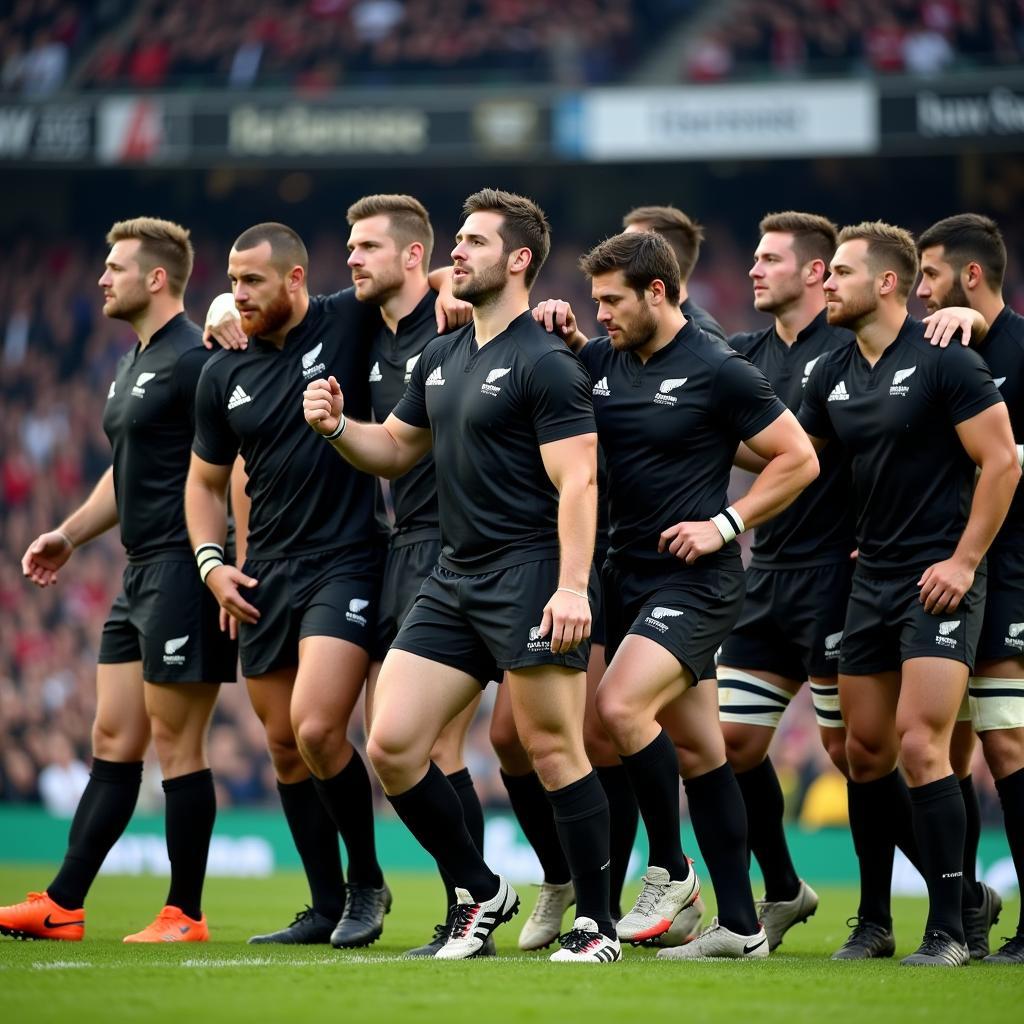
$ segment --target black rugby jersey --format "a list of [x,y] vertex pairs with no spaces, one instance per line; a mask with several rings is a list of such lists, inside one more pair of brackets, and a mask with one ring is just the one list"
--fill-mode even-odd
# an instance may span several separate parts
[[[394,335],[381,319],[371,347],[369,381],[374,420],[382,424],[401,399],[411,379],[413,370],[427,344],[437,337],[435,314],[436,291],[430,289],[414,310],[400,320]],[[437,537],[439,529],[436,479],[433,453],[429,452],[409,472],[389,483],[395,513],[394,542],[398,544]]]
[[[751,564],[757,568],[809,568],[847,560],[855,546],[853,514],[850,499],[850,466],[843,446],[831,445],[821,453],[819,476],[780,514],[754,530]],[[779,397],[794,414],[798,413],[810,373],[823,355],[851,341],[854,335],[846,329],[830,326],[823,309],[799,334],[791,346],[778,337],[774,324],[763,331],[733,335],[728,342],[763,372]]]
[[154,333],[145,349],[139,343],[119,360],[115,378],[109,388],[102,426],[111,444],[115,494],[122,542],[131,563],[137,563],[192,557],[185,521],[183,498],[193,436],[196,387],[202,368],[212,354],[202,346],[202,331],[181,312]]
[[247,557],[261,561],[310,554],[368,542],[375,536],[374,499],[376,480],[340,459],[329,443],[311,429],[303,417],[302,395],[309,381],[335,375],[345,395],[345,414],[362,421],[371,418],[367,367],[370,340],[381,322],[378,308],[358,302],[352,288],[332,295],[311,297],[307,316],[289,332],[282,350],[264,339],[252,338],[247,351],[220,351],[211,358],[201,376],[196,398],[196,434],[192,449],[202,460],[219,465],[231,464],[239,451],[245,460],[251,506]]
[[551,335],[526,312],[513,320],[505,331],[481,347],[477,347],[473,323],[428,345],[413,369],[411,383],[393,415],[410,425],[431,430],[436,463],[442,546],[440,565],[454,572],[471,575],[559,556],[557,525],[558,493],[545,472],[539,445],[595,431],[589,384],[582,367],[560,338]]
[[[975,348],[986,362],[1007,406],[1016,443],[1024,444],[1024,317],[1006,306],[996,318],[983,342]],[[1018,487],[1003,525],[990,550],[1001,548],[1018,550],[1024,548],[1024,487]]]
[[727,337],[722,326],[709,312],[688,297],[681,303],[680,308],[685,317],[712,337],[725,342]]
[[859,566],[881,575],[903,575],[952,556],[969,516],[976,467],[963,448],[954,427],[1002,401],[988,368],[977,353],[954,344],[944,351],[930,345],[924,337],[924,325],[908,316],[894,341],[871,368],[855,341],[823,357],[810,376],[798,417],[811,437],[838,440],[850,453]]
[[[727,492],[733,459],[738,443],[761,432],[785,411],[763,375],[750,362],[688,321],[676,337],[644,363],[634,352],[616,351],[608,338],[595,339],[582,348],[578,356],[589,372],[598,436],[608,464],[610,560],[621,568],[643,571],[685,563],[667,552],[658,553],[660,532],[680,522],[708,520],[727,507]],[[696,562],[699,567],[742,568],[739,549],[735,541]]]

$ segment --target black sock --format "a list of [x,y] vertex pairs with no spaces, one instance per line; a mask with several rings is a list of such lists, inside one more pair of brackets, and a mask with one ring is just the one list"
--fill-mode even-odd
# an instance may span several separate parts
[[171,868],[171,879],[166,904],[180,908],[188,917],[198,920],[202,915],[201,900],[210,843],[216,815],[216,799],[212,774],[209,768],[162,781],[165,797],[166,842]]
[[547,792],[558,834],[569,866],[576,894],[576,916],[592,918],[601,933],[614,939],[617,935],[609,908],[610,820],[608,800],[596,773],[592,771],[581,779],[557,790]]
[[344,881],[338,841],[338,831],[318,795],[311,777],[301,782],[288,784],[278,781],[277,786],[286,819],[309,884],[313,909],[323,916],[335,921],[339,919],[344,908]]
[[[1020,889],[1024,894],[1024,767],[1011,774],[995,782],[1004,814],[1004,826]],[[1017,934],[1024,935],[1024,898],[1022,898]]]
[[800,881],[791,859],[783,825],[785,808],[782,790],[770,758],[766,757],[758,766],[735,776],[745,803],[749,847],[761,868],[765,885],[765,899],[772,902],[792,900],[797,896]]
[[725,765],[697,777],[684,780],[691,821],[716,895],[719,921],[728,929],[741,935],[754,935],[759,929],[746,860],[747,839],[746,832],[747,821],[742,794],[731,766]]
[[430,762],[427,773],[422,780],[405,792],[388,798],[397,813],[426,851],[432,856],[458,887],[468,890],[476,901],[484,901],[495,896],[499,884],[497,876],[488,868],[467,829],[460,800],[446,777],[434,763]]
[[614,919],[618,921],[623,916],[621,906],[622,892],[637,832],[639,819],[639,807],[625,768],[620,765],[597,767],[596,772],[609,802],[610,824],[610,847],[611,861],[609,883],[609,905]]
[[502,771],[501,777],[508,793],[512,809],[524,835],[537,856],[542,868],[544,881],[551,884],[564,884],[570,881],[571,873],[554,822],[548,797],[535,772],[530,772],[524,775],[512,776]]
[[888,775],[873,781],[858,783],[851,780],[847,783],[850,829],[859,864],[861,896],[857,915],[861,919],[890,929],[892,925],[891,910],[891,892],[896,823],[893,816],[902,802],[900,787],[902,780],[897,769]]
[[46,892],[59,905],[69,910],[83,907],[86,896],[107,854],[123,833],[134,812],[142,779],[143,762],[111,762],[94,757],[89,781],[79,802],[70,828],[68,847],[61,867]]
[[966,825],[963,870],[963,907],[968,908],[978,908],[981,903],[981,891],[976,875],[977,857],[981,830],[980,809],[971,774],[958,781],[965,805]]
[[[446,776],[460,801],[467,830],[477,849],[482,855],[484,850],[484,814],[468,768],[464,768]],[[457,902],[454,891],[455,885],[451,878],[443,869],[438,868],[445,888],[446,912]]]
[[349,763],[332,778],[322,780],[313,776],[314,787],[341,836],[347,852],[347,871],[349,882],[380,888],[384,883],[383,875],[376,855],[372,795],[368,774],[359,753],[353,748]]
[[923,863],[913,826],[913,819],[909,789],[902,773],[897,770],[894,774],[889,790],[889,812],[894,828],[894,839],[895,847],[900,850],[920,873],[924,874]]
[[914,829],[923,860],[929,896],[929,912],[926,930],[940,930],[960,942],[964,941],[962,921],[962,873],[965,826],[965,812],[959,784],[954,774],[925,785],[910,788]]
[[622,757],[647,833],[649,844],[648,865],[667,869],[672,880],[683,880],[689,875],[689,865],[682,849],[680,834],[679,799],[679,766],[675,746],[663,729],[653,741],[637,753]]

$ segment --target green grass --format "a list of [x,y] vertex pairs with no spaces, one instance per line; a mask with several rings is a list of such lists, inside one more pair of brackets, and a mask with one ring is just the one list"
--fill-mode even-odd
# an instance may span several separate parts
[[[901,969],[897,961],[833,964],[827,957],[847,936],[845,920],[856,902],[852,889],[821,888],[822,906],[810,923],[793,929],[782,948],[764,962],[680,964],[654,961],[652,952],[629,949],[620,965],[585,967],[549,964],[545,954],[521,955],[514,945],[521,916],[498,933],[499,958],[456,963],[399,960],[401,951],[428,938],[438,914],[441,892],[437,880],[412,874],[390,878],[396,901],[382,940],[366,951],[339,953],[319,947],[249,947],[243,943],[249,934],[288,923],[306,894],[300,875],[282,873],[266,880],[211,880],[205,901],[214,939],[207,945],[123,946],[120,937],[145,925],[161,906],[166,884],[161,879],[100,877],[88,902],[87,940],[81,943],[16,942],[0,938],[0,1018],[7,1024],[194,1021],[233,1022],[379,1021],[414,1022],[565,1022],[652,1021],[814,1024],[961,1021],[1020,1023],[1024,1001],[1024,969],[972,965],[962,970]],[[923,925],[924,901],[905,898],[894,903],[899,956],[914,949]],[[0,869],[0,902],[20,900],[24,892],[44,885],[51,872],[38,869]],[[1013,930],[1019,905],[1008,901],[992,939]],[[524,913],[532,906],[533,890],[523,885]]]

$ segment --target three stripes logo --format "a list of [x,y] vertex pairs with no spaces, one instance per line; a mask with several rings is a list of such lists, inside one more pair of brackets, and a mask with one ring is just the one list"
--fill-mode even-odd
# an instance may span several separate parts
[[935,642],[939,645],[951,648],[956,648],[958,644],[958,640],[951,636],[961,625],[961,620],[949,620],[951,621],[941,622],[938,627],[938,633],[935,638]]
[[184,655],[176,653],[181,650],[189,640],[189,634],[181,637],[171,639],[165,642],[164,646],[163,663],[170,665],[183,665],[186,659]]
[[487,375],[486,380],[481,386],[481,393],[495,397],[501,393],[501,387],[495,384],[494,382],[501,379],[510,373],[511,367],[493,369]]
[[324,372],[325,368],[325,363],[321,362],[317,362],[323,347],[323,342],[320,342],[312,349],[302,355],[301,359],[303,379],[308,380]]
[[445,385],[446,381],[442,374],[442,367],[438,366],[429,374],[425,381],[425,386],[441,386]]
[[851,397],[848,391],[844,380],[840,380],[835,386],[829,395],[827,401],[832,402],[847,401]]
[[145,397],[145,386],[156,377],[155,372],[144,372],[139,374],[136,382],[131,391],[132,396],[140,398]]
[[649,615],[645,617],[645,623],[658,631],[665,634],[669,628],[669,624],[662,620],[669,619],[685,616],[683,611],[661,606],[656,606]]
[[889,390],[890,396],[897,397],[904,397],[909,394],[910,387],[902,382],[908,380],[916,371],[917,366],[898,370],[894,374],[892,384]]
[[252,401],[251,396],[245,392],[241,385],[236,385],[230,396],[227,408],[230,411]]
[[607,377],[605,376],[600,379],[593,387],[592,394],[607,397],[611,395]]
[[676,405],[678,398],[670,393],[682,387],[687,382],[688,378],[670,378],[662,381],[659,387],[659,391],[654,397],[653,401],[657,404],[670,405]]

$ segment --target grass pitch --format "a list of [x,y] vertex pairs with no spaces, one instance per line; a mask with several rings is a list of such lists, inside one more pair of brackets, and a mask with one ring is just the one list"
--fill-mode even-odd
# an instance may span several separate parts
[[[1024,970],[975,964],[961,971],[900,968],[898,958],[916,947],[924,923],[923,900],[895,900],[897,960],[863,963],[832,963],[827,956],[846,938],[846,916],[856,907],[856,893],[849,889],[820,887],[821,907],[810,923],[792,929],[783,946],[766,961],[680,964],[654,961],[653,951],[628,949],[622,963],[599,967],[549,964],[545,953],[521,954],[515,946],[518,929],[536,894],[531,886],[518,886],[525,909],[498,933],[499,958],[456,963],[401,960],[401,951],[428,939],[439,914],[442,894],[438,880],[416,874],[389,877],[396,900],[382,939],[368,950],[341,953],[321,947],[245,946],[247,935],[287,924],[307,896],[301,875],[284,873],[260,880],[215,879],[208,883],[205,907],[213,938],[208,945],[123,946],[120,937],[147,924],[164,902],[164,879],[100,877],[87,904],[87,939],[81,943],[18,942],[0,937],[0,1016],[6,1024],[214,1021],[218,1024],[309,1021],[498,1022],[661,1020],[698,1024],[755,1021],[759,1024],[886,1024],[893,1022],[1020,1023],[1024,1010]],[[0,868],[0,902],[19,901],[26,891],[44,886],[52,871]],[[1019,904],[1008,900],[992,938],[1013,932]]]

